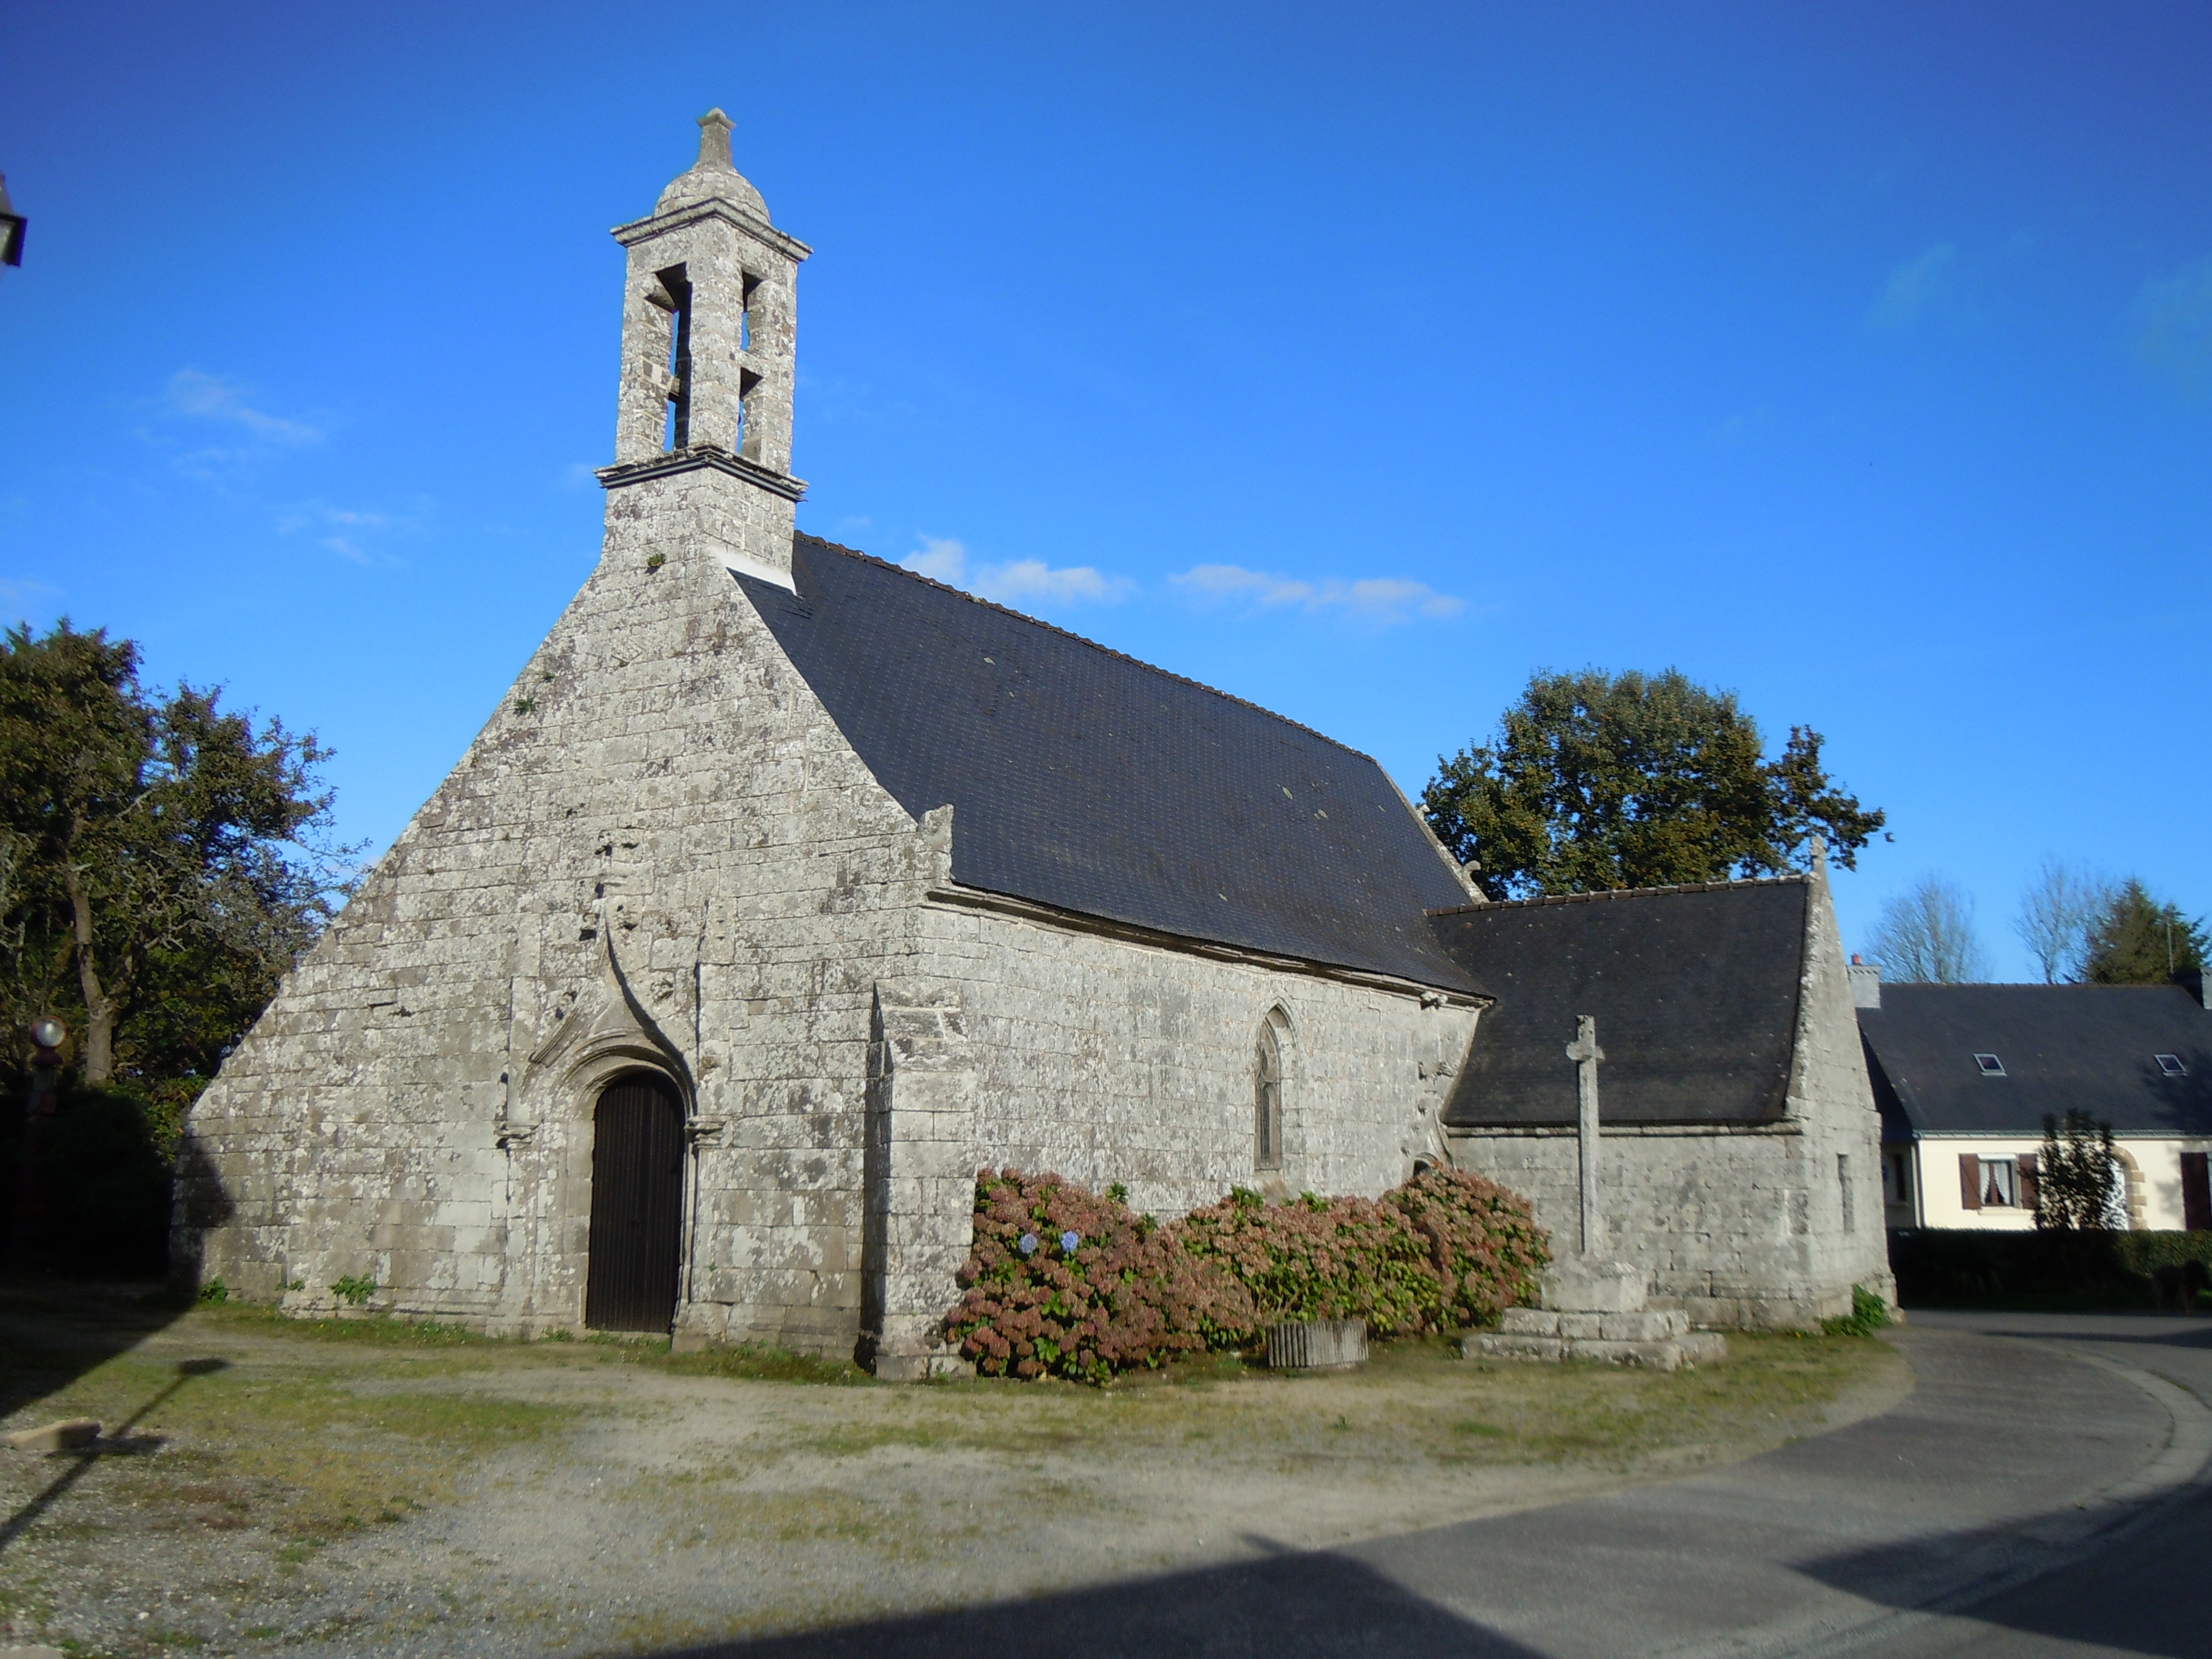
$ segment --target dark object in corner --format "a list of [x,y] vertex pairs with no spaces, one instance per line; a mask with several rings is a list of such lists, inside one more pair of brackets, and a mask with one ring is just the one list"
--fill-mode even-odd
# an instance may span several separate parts
[[6,191],[4,175],[0,175],[0,264],[20,268],[27,221],[24,216],[15,212]]
[[2212,1273],[2201,1260],[2192,1260],[2186,1262],[2160,1267],[2151,1273],[2157,1310],[2196,1313],[2199,1294],[2212,1294]]

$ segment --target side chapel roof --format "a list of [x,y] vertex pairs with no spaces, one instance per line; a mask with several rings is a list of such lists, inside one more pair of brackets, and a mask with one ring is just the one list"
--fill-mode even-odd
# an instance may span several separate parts
[[1498,1000],[1480,1019],[1472,1050],[1446,1104],[1443,1121],[1451,1127],[1571,1126],[1577,1119],[1577,1073],[1564,1052],[1576,1038],[1577,1015],[1595,1016],[1601,1123],[1754,1124],[1783,1117],[1793,1054],[1811,883],[1804,877],[1774,879],[1601,892],[1458,908],[1433,920],[1448,948]]
[[[2212,1136],[2212,1014],[2196,994],[2179,986],[2018,985],[1887,983],[1881,987],[1881,1006],[1856,1011],[1887,1139],[1912,1133],[2039,1135],[2043,1118],[2081,1108],[2111,1123],[2118,1133]],[[1984,1074],[1976,1054],[1994,1054],[2002,1074]],[[2168,1076],[2155,1057],[2167,1054],[2184,1069]]]
[[1440,947],[1424,912],[1467,902],[1467,895],[1404,797],[1374,760],[1280,716],[871,556],[802,535],[793,542],[795,594],[742,574],[736,580],[872,774],[914,816],[951,804],[953,876],[961,884],[1177,936],[1388,975],[1463,994],[1483,994],[1481,984]]

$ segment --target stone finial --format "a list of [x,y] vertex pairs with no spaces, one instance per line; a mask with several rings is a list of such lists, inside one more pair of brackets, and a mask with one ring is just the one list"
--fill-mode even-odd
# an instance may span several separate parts
[[734,168],[730,142],[733,123],[719,106],[697,119],[701,132],[699,157],[692,167],[672,181],[662,193],[655,210],[657,213],[713,199],[726,202],[765,222],[770,216],[758,191]]
[[1825,837],[1816,835],[1811,838],[1810,846],[1812,872],[1823,880],[1827,879],[1827,847]]
[[712,169],[735,172],[730,141],[734,125],[718,106],[699,118],[697,124],[701,129],[701,143],[699,155],[694,170]]

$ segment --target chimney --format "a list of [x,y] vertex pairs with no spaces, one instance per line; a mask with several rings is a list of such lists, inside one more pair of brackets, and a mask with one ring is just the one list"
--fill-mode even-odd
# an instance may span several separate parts
[[1881,970],[1878,963],[1866,963],[1859,954],[1852,953],[1848,966],[1848,977],[1855,1007],[1879,1009],[1881,1006]]

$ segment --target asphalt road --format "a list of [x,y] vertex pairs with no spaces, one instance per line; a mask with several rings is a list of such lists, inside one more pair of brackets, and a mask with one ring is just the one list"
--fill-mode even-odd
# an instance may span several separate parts
[[1021,1650],[1065,1659],[1113,1655],[1261,1656],[1656,1656],[1664,1659],[1841,1654],[1968,1656],[2133,1655],[2212,1659],[2212,1319],[2113,1316],[1922,1315],[1893,1337],[1917,1373],[1916,1389],[1895,1411],[1722,1471],[1601,1498],[1315,1553],[1272,1547],[1265,1515],[1252,1517],[1255,1560],[1016,1603],[701,1650],[726,1656],[961,1656]]

